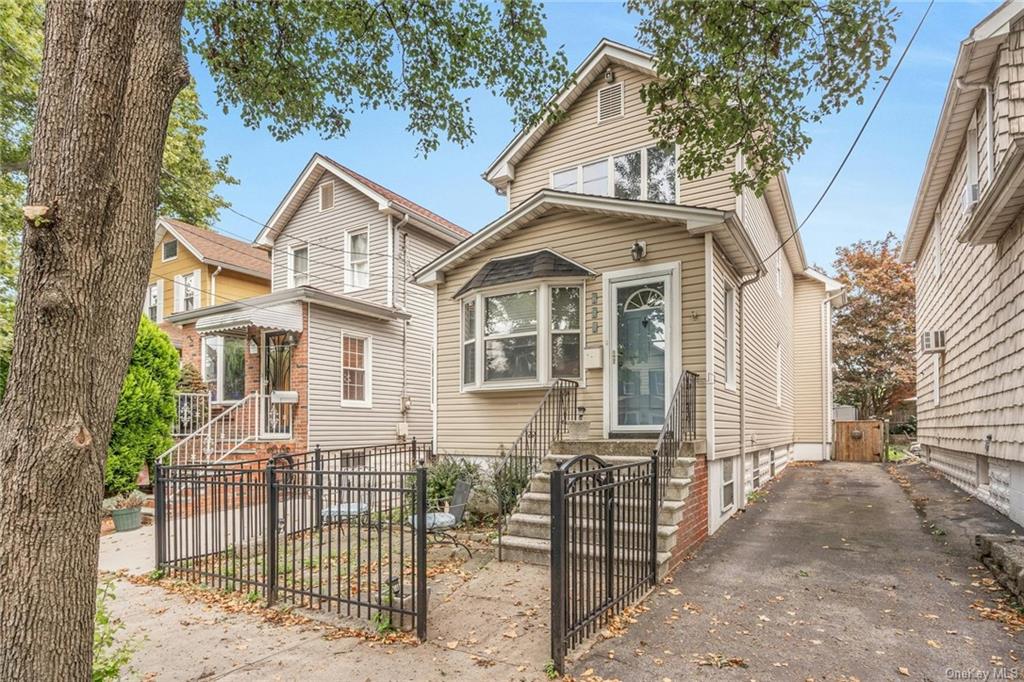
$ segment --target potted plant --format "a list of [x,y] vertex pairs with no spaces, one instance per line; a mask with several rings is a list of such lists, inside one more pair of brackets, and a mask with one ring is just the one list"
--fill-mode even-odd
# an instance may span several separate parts
[[114,522],[116,531],[123,532],[138,529],[141,525],[141,509],[146,497],[140,490],[134,490],[129,493],[123,494],[104,500],[104,508],[109,511]]

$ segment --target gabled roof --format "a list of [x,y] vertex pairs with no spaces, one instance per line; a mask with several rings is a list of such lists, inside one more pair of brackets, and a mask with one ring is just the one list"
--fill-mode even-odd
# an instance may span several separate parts
[[287,224],[309,192],[315,187],[324,173],[330,173],[374,201],[382,212],[399,217],[408,216],[409,222],[449,243],[456,243],[469,235],[468,231],[405,197],[371,180],[324,155],[316,153],[309,161],[267,223],[257,236],[254,245],[266,247],[271,246],[283,227]]
[[756,248],[734,212],[707,208],[622,199],[543,189],[538,192],[458,245],[422,268],[413,276],[417,284],[433,285],[444,281],[444,273],[475,255],[518,229],[551,212],[564,211],[616,216],[628,219],[659,222],[683,228],[691,235],[714,234],[727,256],[741,275],[750,275],[763,270]]
[[845,286],[840,282],[826,275],[811,267],[809,267],[801,273],[807,277],[823,284],[825,291],[833,301],[833,305],[837,308],[845,305],[847,301],[847,294]]
[[942,194],[952,174],[981,91],[968,86],[987,80],[1001,43],[1006,39],[1010,25],[1024,13],[1024,2],[1005,2],[978,24],[961,44],[955,62],[904,239],[901,260],[908,263],[916,260],[930,228]]
[[544,249],[529,253],[496,258],[489,261],[455,294],[455,299],[470,290],[534,279],[547,278],[577,278],[595,276],[595,272],[549,249]]
[[[575,71],[575,81],[550,101],[565,111],[612,65],[620,65],[650,76],[656,76],[655,64],[651,55],[641,50],[603,38]],[[800,235],[790,238],[796,230],[796,220],[785,175],[781,174],[773,178],[766,190],[765,197],[782,240],[789,239],[783,250],[793,270],[799,273],[808,267]],[[503,189],[515,176],[515,166],[555,124],[545,118],[531,127],[519,132],[481,176],[496,188]]]
[[255,248],[247,242],[236,239],[171,218],[161,217],[157,220],[155,245],[159,244],[166,232],[171,234],[199,260],[203,263],[267,280],[271,279],[271,268],[269,256],[264,250]]

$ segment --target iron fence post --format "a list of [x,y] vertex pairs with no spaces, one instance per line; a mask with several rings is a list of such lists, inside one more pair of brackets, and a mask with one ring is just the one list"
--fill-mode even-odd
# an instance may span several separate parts
[[550,621],[551,641],[550,645],[552,662],[556,671],[563,673],[565,644],[565,518],[564,473],[560,467],[550,472],[550,502],[551,508],[550,551],[550,570],[551,616]]
[[604,498],[605,512],[605,536],[604,540],[606,549],[604,558],[605,566],[605,578],[604,585],[606,602],[610,603],[613,599],[614,591],[614,565],[615,545],[614,522],[615,488],[612,474],[606,471],[602,479],[606,486]]
[[316,491],[314,509],[315,518],[314,522],[317,527],[321,528],[323,524],[322,520],[323,498],[324,489],[323,484],[323,470],[321,464],[321,446],[317,444],[314,450],[314,464],[316,473],[315,478]]
[[154,500],[155,504],[154,515],[155,555],[156,570],[160,570],[166,562],[165,554],[166,546],[164,535],[166,534],[165,505],[165,485],[163,479],[164,472],[161,464],[156,462],[154,470],[155,481],[154,486]]
[[658,493],[659,487],[659,477],[657,453],[652,456],[651,464],[650,507],[650,560],[651,582],[652,587],[656,586],[657,582],[657,570],[658,566],[657,553],[658,531],[658,520],[660,509],[660,502]]
[[[427,635],[427,574],[426,570],[427,558],[427,526],[426,522],[427,506],[427,470],[425,466],[419,465],[416,471],[416,508],[414,530],[415,534],[416,550],[415,592],[416,596],[416,624],[417,636],[420,641],[426,641]],[[415,453],[415,438],[412,445]]]
[[277,594],[278,570],[277,561],[277,532],[278,518],[277,499],[275,483],[274,461],[272,457],[266,464],[267,512],[267,531],[265,561],[267,578],[266,593],[266,601],[268,606],[273,604],[276,600]]
[[413,465],[419,467],[421,463],[418,456],[417,449],[417,441],[415,436],[414,436],[411,443],[412,449],[412,455]]

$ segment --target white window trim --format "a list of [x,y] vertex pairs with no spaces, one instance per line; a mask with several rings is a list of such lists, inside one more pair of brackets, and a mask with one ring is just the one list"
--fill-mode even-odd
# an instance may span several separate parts
[[[336,207],[336,183],[331,181],[319,184],[317,189],[318,195],[318,211],[321,212],[332,210]],[[326,187],[331,187],[331,206],[326,208],[324,207],[323,196],[323,192]]]
[[[476,321],[479,316],[478,301],[475,294],[469,294],[458,300],[460,325],[459,333],[460,343],[459,381],[462,388],[474,388],[480,383],[476,372],[478,368],[477,355],[477,348],[475,344],[473,349],[474,361],[474,382],[465,382],[465,347],[471,343],[476,344],[480,342],[477,336],[478,327]],[[473,303],[474,310],[473,339],[466,339],[465,309],[466,305],[469,300]]]
[[[550,386],[556,379],[551,372],[551,337],[550,288],[580,287],[580,377],[557,377],[577,382],[585,388],[584,352],[586,347],[586,316],[585,311],[586,279],[565,278],[561,279],[536,279],[481,289],[476,289],[457,299],[460,319],[459,371],[460,393],[491,391],[517,390]],[[485,343],[484,326],[486,316],[484,298],[527,291],[537,291],[537,331],[495,336],[489,338],[507,338],[537,335],[537,377],[530,379],[498,380],[485,381],[484,372]],[[476,371],[474,384],[464,383],[463,324],[463,305],[470,297],[475,301],[476,317],[475,339],[477,343],[475,350]]]
[[933,407],[937,407],[941,405],[941,384],[942,362],[942,353],[934,353],[932,360],[932,397]]
[[[602,124],[608,121],[624,118],[626,114],[626,92],[623,82],[618,82],[598,89],[597,98],[596,116],[598,124]],[[622,106],[620,113],[613,116],[601,118],[601,108],[600,104],[602,97],[602,92],[615,88],[620,89]]]
[[[373,408],[372,395],[372,339],[371,335],[342,331],[339,346],[339,391],[340,403],[343,407],[364,408]],[[348,400],[344,398],[344,344],[346,338],[362,339],[364,343],[364,400]]]
[[296,248],[289,245],[287,252],[287,276],[288,288],[293,288],[296,286],[294,277],[295,271],[294,255],[295,251],[306,250],[306,285],[309,285],[310,275],[310,269],[309,246],[307,245]]
[[[718,493],[720,500],[720,517],[724,517],[734,511],[736,507],[736,463],[737,457],[731,457],[721,460],[721,478]],[[727,483],[732,485],[732,497],[727,505],[724,494]],[[726,479],[725,474],[727,467],[730,471],[731,475],[730,479]]]
[[[172,261],[178,258],[178,255],[180,250],[181,244],[180,240],[176,239],[171,239],[165,241],[161,243],[161,262],[167,262]],[[164,246],[171,242],[176,242],[175,255],[167,259],[165,256]]]
[[[607,179],[608,183],[606,196],[610,198],[616,198],[614,194],[614,158],[638,152],[641,154],[641,193],[638,201],[648,201],[648,191],[647,154],[649,149],[658,146],[654,143],[639,147],[635,147],[589,159],[576,164],[565,166],[549,171],[549,178],[548,187],[555,188],[554,176],[559,173],[572,170],[576,170],[576,188],[573,192],[582,194],[583,180],[582,168],[603,161],[607,162]],[[673,189],[675,194],[675,201],[664,205],[674,205],[679,203],[680,197],[680,175],[678,171],[678,148],[673,148],[677,164],[675,185]]]
[[783,292],[782,279],[782,254],[781,251],[775,255],[775,287],[778,295],[781,296]]
[[724,377],[725,389],[736,390],[737,386],[736,371],[736,316],[735,303],[736,293],[733,287],[727,285],[724,291],[723,310],[724,318]]
[[777,341],[776,350],[776,372],[775,403],[777,407],[782,407],[782,402],[783,354],[781,341]]
[[192,275],[194,283],[191,287],[194,292],[194,305],[192,311],[202,307],[201,290],[201,270],[197,269],[189,273],[180,274],[175,276],[173,282],[173,313],[186,312],[185,301],[186,286],[184,281],[185,275]]
[[[371,262],[370,225],[359,228],[353,228],[345,231],[344,236],[344,263],[345,293],[349,292],[362,291],[370,288],[371,281]],[[366,275],[367,282],[366,286],[358,286],[353,283],[354,275],[354,271],[352,267],[351,237],[362,233],[366,234]]]
[[[228,405],[236,403],[239,399],[224,399],[224,373],[226,364],[224,360],[224,343],[225,337],[220,335],[200,336],[200,372],[203,382],[215,384],[218,399],[211,402],[218,405]],[[217,376],[212,379],[208,378],[206,374],[207,345],[206,341],[216,339],[217,365]],[[244,353],[248,354],[248,349],[245,349]],[[244,369],[243,371],[243,386],[244,384]],[[243,389],[243,399],[245,394]]]

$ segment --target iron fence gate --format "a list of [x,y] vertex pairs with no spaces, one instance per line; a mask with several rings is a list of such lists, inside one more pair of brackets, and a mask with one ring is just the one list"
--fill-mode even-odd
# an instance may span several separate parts
[[566,461],[551,473],[551,652],[555,668],[562,673],[566,653],[595,631],[608,619],[638,599],[655,584],[657,575],[658,458],[610,466],[597,456],[583,455]]
[[256,460],[194,465],[157,466],[155,489],[156,567],[165,573],[222,590],[246,592],[263,597],[269,606],[278,601],[372,621],[378,628],[415,629],[420,640],[426,637],[427,592],[426,524],[412,524],[413,517],[426,518],[426,468],[417,460],[424,451],[410,445],[311,451]]

